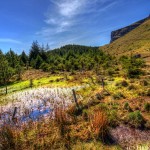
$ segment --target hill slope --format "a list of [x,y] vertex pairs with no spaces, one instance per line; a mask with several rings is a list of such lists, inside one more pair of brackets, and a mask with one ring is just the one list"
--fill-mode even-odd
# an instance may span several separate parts
[[143,23],[150,18],[150,16],[148,17],[147,17],[130,25],[117,30],[111,32],[111,43],[116,40],[128,33],[132,31],[134,29],[141,25]]
[[126,55],[137,54],[141,54],[142,57],[145,58],[146,61],[149,65],[150,63],[150,19],[148,19],[142,24],[141,25],[130,32],[128,33],[124,36],[118,39],[110,44],[104,46],[99,48],[106,52],[113,55],[118,56]]

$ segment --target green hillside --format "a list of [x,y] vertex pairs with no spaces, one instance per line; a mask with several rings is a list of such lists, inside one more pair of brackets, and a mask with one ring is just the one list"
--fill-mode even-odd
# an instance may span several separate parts
[[99,49],[103,49],[101,50],[108,52],[110,54],[117,56],[127,55],[136,54],[141,54],[145,59],[148,64],[150,64],[150,19],[149,19],[146,21],[138,27],[133,30],[124,36],[118,39],[112,43],[104,46]]

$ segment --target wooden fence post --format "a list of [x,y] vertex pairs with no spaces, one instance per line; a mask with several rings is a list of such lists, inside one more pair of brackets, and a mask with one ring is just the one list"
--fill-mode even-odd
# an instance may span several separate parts
[[74,100],[76,104],[77,108],[79,108],[79,105],[77,99],[76,94],[74,89],[72,89]]
[[15,107],[14,110],[12,118],[13,121],[15,118],[15,116],[17,112],[17,107]]
[[104,84],[104,79],[102,77],[102,87],[104,91],[105,82]]

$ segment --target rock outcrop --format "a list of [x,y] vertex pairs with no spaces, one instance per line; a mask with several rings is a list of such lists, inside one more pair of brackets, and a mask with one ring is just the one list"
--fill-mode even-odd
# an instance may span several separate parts
[[111,39],[110,43],[111,43],[119,38],[123,36],[131,31],[136,28],[143,23],[148,19],[150,19],[150,14],[149,17],[146,18],[132,24],[123,28],[119,29],[115,31],[112,31],[111,34]]

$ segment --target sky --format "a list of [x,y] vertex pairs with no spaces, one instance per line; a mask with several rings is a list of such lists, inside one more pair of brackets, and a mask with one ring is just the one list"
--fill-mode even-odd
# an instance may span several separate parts
[[92,46],[101,46],[109,43],[111,31],[115,30],[128,25],[146,17],[150,14],[150,0],[0,0],[0,48],[4,53],[10,50],[10,48],[19,54],[24,50],[28,53],[30,49],[32,42],[36,40],[38,41],[40,45],[44,44],[45,46],[48,42],[50,49],[57,48],[67,44],[76,44]]

